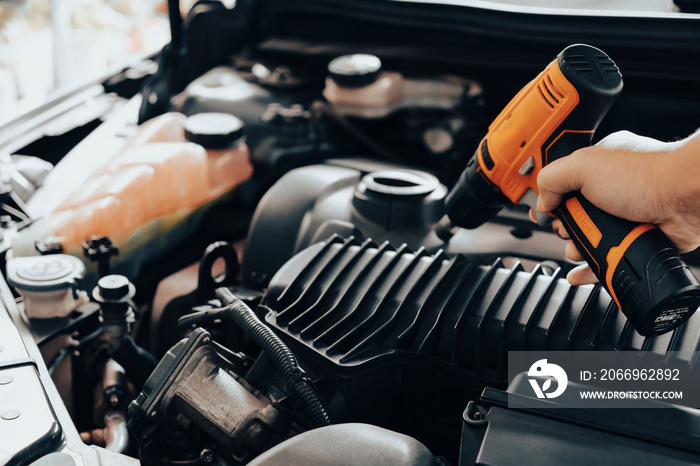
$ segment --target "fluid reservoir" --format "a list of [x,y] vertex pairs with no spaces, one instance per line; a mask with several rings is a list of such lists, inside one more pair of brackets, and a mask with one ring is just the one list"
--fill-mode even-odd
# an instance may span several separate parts
[[459,105],[465,95],[475,96],[482,92],[481,86],[474,81],[448,76],[427,79],[409,78],[398,72],[383,70],[381,61],[377,56],[366,54],[353,54],[336,57],[328,64],[328,74],[323,94],[326,100],[334,106],[336,111],[346,116],[367,119],[383,118],[396,111],[409,108],[452,109]]
[[[114,270],[125,275],[135,274],[142,263],[165,253],[185,237],[193,232],[205,210],[253,174],[244,137],[244,126],[240,119],[226,114],[200,114],[187,118],[180,114],[169,113],[145,123],[124,148],[99,167],[46,218],[26,229],[13,245],[14,257],[38,254],[34,246],[37,241],[59,244],[65,253],[83,258],[82,242],[96,236],[108,237],[119,250]],[[88,263],[88,274],[95,270],[94,264]]]
[[[208,174],[211,186],[215,191],[228,184],[230,180],[240,179],[242,165],[248,164],[249,156],[248,149],[245,143],[245,128],[242,120],[230,114],[216,113],[200,113],[187,118],[184,124],[184,136],[188,141],[200,145],[206,150],[208,159]],[[250,176],[248,172],[246,178]]]
[[65,317],[82,304],[88,301],[86,292],[78,290],[85,274],[85,267],[82,261],[72,256],[58,254],[46,256],[14,258],[7,263],[7,273],[8,283],[13,286],[24,299],[25,312],[29,318],[42,318]]
[[166,142],[175,142],[184,140],[183,126],[186,119],[185,115],[175,112],[171,112],[152,119],[142,124],[135,135],[126,144],[125,149],[132,147],[142,146],[149,143]]

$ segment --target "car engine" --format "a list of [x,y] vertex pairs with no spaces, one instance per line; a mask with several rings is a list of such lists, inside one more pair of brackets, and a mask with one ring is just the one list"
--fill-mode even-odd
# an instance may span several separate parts
[[[565,276],[575,266],[551,228],[531,222],[526,206],[508,205],[476,229],[458,229],[448,241],[436,233],[448,195],[497,114],[563,47],[584,41],[611,53],[624,76],[626,88],[596,132],[595,141],[622,129],[666,140],[684,137],[700,127],[700,17],[696,14],[612,14],[604,16],[474,2],[290,0],[197,1],[181,16],[178,2],[170,0],[171,42],[145,67],[142,62],[99,83],[100,93],[88,107],[79,97],[70,112],[53,112],[55,121],[77,121],[59,138],[21,129],[46,124],[34,114],[1,130],[0,147],[8,156],[2,165],[0,224],[4,279],[0,284],[0,465],[62,465],[433,465],[700,464],[700,407],[655,401],[636,409],[574,408],[562,400],[537,400],[524,376],[509,374],[509,352],[577,352],[613,358],[619,352],[689,371],[688,394],[700,389],[696,356],[700,346],[700,315],[668,333],[641,336],[602,285],[571,286]],[[700,277],[700,257],[694,252],[682,255],[691,272]],[[531,400],[517,409],[509,404],[518,397]],[[103,113],[94,118],[94,101],[101,102]]]

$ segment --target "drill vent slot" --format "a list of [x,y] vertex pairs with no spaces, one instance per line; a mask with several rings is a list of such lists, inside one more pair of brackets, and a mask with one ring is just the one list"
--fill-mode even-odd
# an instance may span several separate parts
[[568,65],[571,66],[571,70],[576,73],[589,73],[594,71],[592,65],[586,57],[582,55],[571,55],[567,61]]
[[598,64],[604,72],[608,72],[619,73],[619,71],[615,63],[608,57],[604,55],[596,55],[595,57]]
[[543,87],[541,83],[538,83],[537,87],[540,94],[545,103],[551,108],[554,109],[555,105],[555,104],[548,99],[545,94],[545,93],[542,88]]
[[547,92],[550,98],[554,100],[555,104],[559,104],[561,102],[555,96],[553,92],[548,86],[546,82],[545,80],[542,84],[544,88]]
[[555,86],[550,76],[548,74],[545,78],[545,85],[550,92],[554,96],[558,96],[559,99],[563,99],[564,97],[563,93]]

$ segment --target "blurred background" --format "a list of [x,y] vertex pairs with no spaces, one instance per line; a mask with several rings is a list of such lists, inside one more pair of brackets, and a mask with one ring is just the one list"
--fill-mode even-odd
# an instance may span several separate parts
[[169,39],[166,1],[159,0],[0,0],[0,125],[48,99],[51,95],[100,78],[130,62],[137,56],[146,56],[157,52]]
[[[166,0],[0,0],[0,126],[62,92],[88,82],[95,82],[142,57],[157,53],[169,40]],[[624,12],[676,12],[678,8],[673,0],[481,0],[476,3],[495,5],[517,5],[530,7],[585,10],[603,13],[613,10]],[[196,0],[180,0],[181,12],[187,12]],[[424,0],[456,2],[461,0]],[[700,0],[681,0],[685,2],[700,2]],[[229,0],[223,3],[232,3],[236,0]]]

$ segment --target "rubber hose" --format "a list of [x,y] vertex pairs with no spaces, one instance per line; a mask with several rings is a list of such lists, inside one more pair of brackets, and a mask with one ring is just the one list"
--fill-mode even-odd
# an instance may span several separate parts
[[148,379],[158,363],[155,357],[150,353],[136,344],[134,340],[127,334],[121,344],[111,357],[123,367],[131,382],[140,390]]
[[221,318],[222,312],[226,310],[225,308],[221,308],[217,309],[212,309],[204,311],[200,311],[182,316],[178,320],[178,326],[181,328],[186,328],[194,325],[196,326],[212,322]]
[[290,394],[302,409],[310,423],[315,427],[330,425],[331,419],[325,403],[313,382],[299,365],[295,356],[283,341],[266,325],[255,314],[252,309],[239,299],[227,288],[221,287],[216,290],[216,296],[226,307],[220,311],[212,313],[219,317],[214,318],[228,317],[232,320],[254,341],[267,353],[275,365],[280,371]]
[[67,346],[63,348],[57,353],[52,358],[47,365],[48,372],[52,375],[63,361],[75,351],[82,349],[97,338],[101,336],[104,332],[104,328],[99,328],[76,342],[76,344]]

